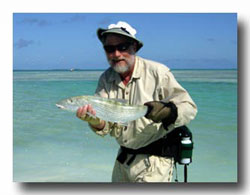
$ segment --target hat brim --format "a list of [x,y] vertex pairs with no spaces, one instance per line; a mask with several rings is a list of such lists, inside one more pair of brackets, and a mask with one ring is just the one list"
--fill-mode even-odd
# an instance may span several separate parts
[[137,48],[136,52],[137,51],[143,46],[143,43],[139,40],[134,37],[128,33],[120,29],[121,28],[105,29],[100,28],[97,30],[97,34],[99,39],[103,44],[104,39],[103,39],[105,35],[110,34],[117,34],[123,36],[124,36],[133,40],[137,43]]

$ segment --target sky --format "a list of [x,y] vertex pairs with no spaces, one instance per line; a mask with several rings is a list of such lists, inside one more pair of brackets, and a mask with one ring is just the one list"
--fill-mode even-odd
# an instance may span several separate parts
[[109,67],[101,44],[96,35],[97,28],[107,28],[109,24],[115,24],[119,21],[124,21],[130,24],[137,32],[136,37],[144,43],[144,45],[137,55],[147,59],[153,60],[164,64],[172,69],[237,69],[237,13],[143,13],[13,13],[13,70],[41,70],[64,69],[105,69]]

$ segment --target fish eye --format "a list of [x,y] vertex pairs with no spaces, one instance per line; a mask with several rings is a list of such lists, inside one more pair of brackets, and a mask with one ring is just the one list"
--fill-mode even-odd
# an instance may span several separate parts
[[67,102],[71,104],[72,102],[73,104],[73,100],[72,99],[68,99]]

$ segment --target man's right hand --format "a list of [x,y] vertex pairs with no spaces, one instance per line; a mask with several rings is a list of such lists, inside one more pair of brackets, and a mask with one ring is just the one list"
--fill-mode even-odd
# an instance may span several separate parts
[[[92,127],[96,129],[101,130],[103,129],[105,125],[105,121],[102,120],[95,116],[96,114],[96,112],[90,104],[84,106],[79,108],[76,113],[76,116],[82,120],[88,122]],[[87,114],[90,113],[91,115]],[[94,116],[91,116],[92,115]]]

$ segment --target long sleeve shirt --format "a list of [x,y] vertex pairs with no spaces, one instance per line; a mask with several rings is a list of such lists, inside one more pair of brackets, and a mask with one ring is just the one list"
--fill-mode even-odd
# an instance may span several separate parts
[[126,100],[132,105],[142,105],[149,101],[156,101],[171,102],[175,104],[177,108],[177,118],[174,124],[169,125],[168,129],[164,129],[162,123],[155,123],[151,120],[144,117],[131,122],[127,126],[106,122],[104,129],[99,131],[92,129],[96,134],[103,136],[109,134],[115,137],[119,145],[133,149],[137,149],[145,146],[161,138],[176,127],[188,124],[191,120],[195,118],[198,109],[188,93],[176,80],[168,67],[160,63],[144,59],[140,57],[136,56],[135,66],[130,80],[126,86],[124,84],[121,79],[120,75],[111,68],[107,69],[100,77],[96,91],[96,95],[107,98],[120,99]]

